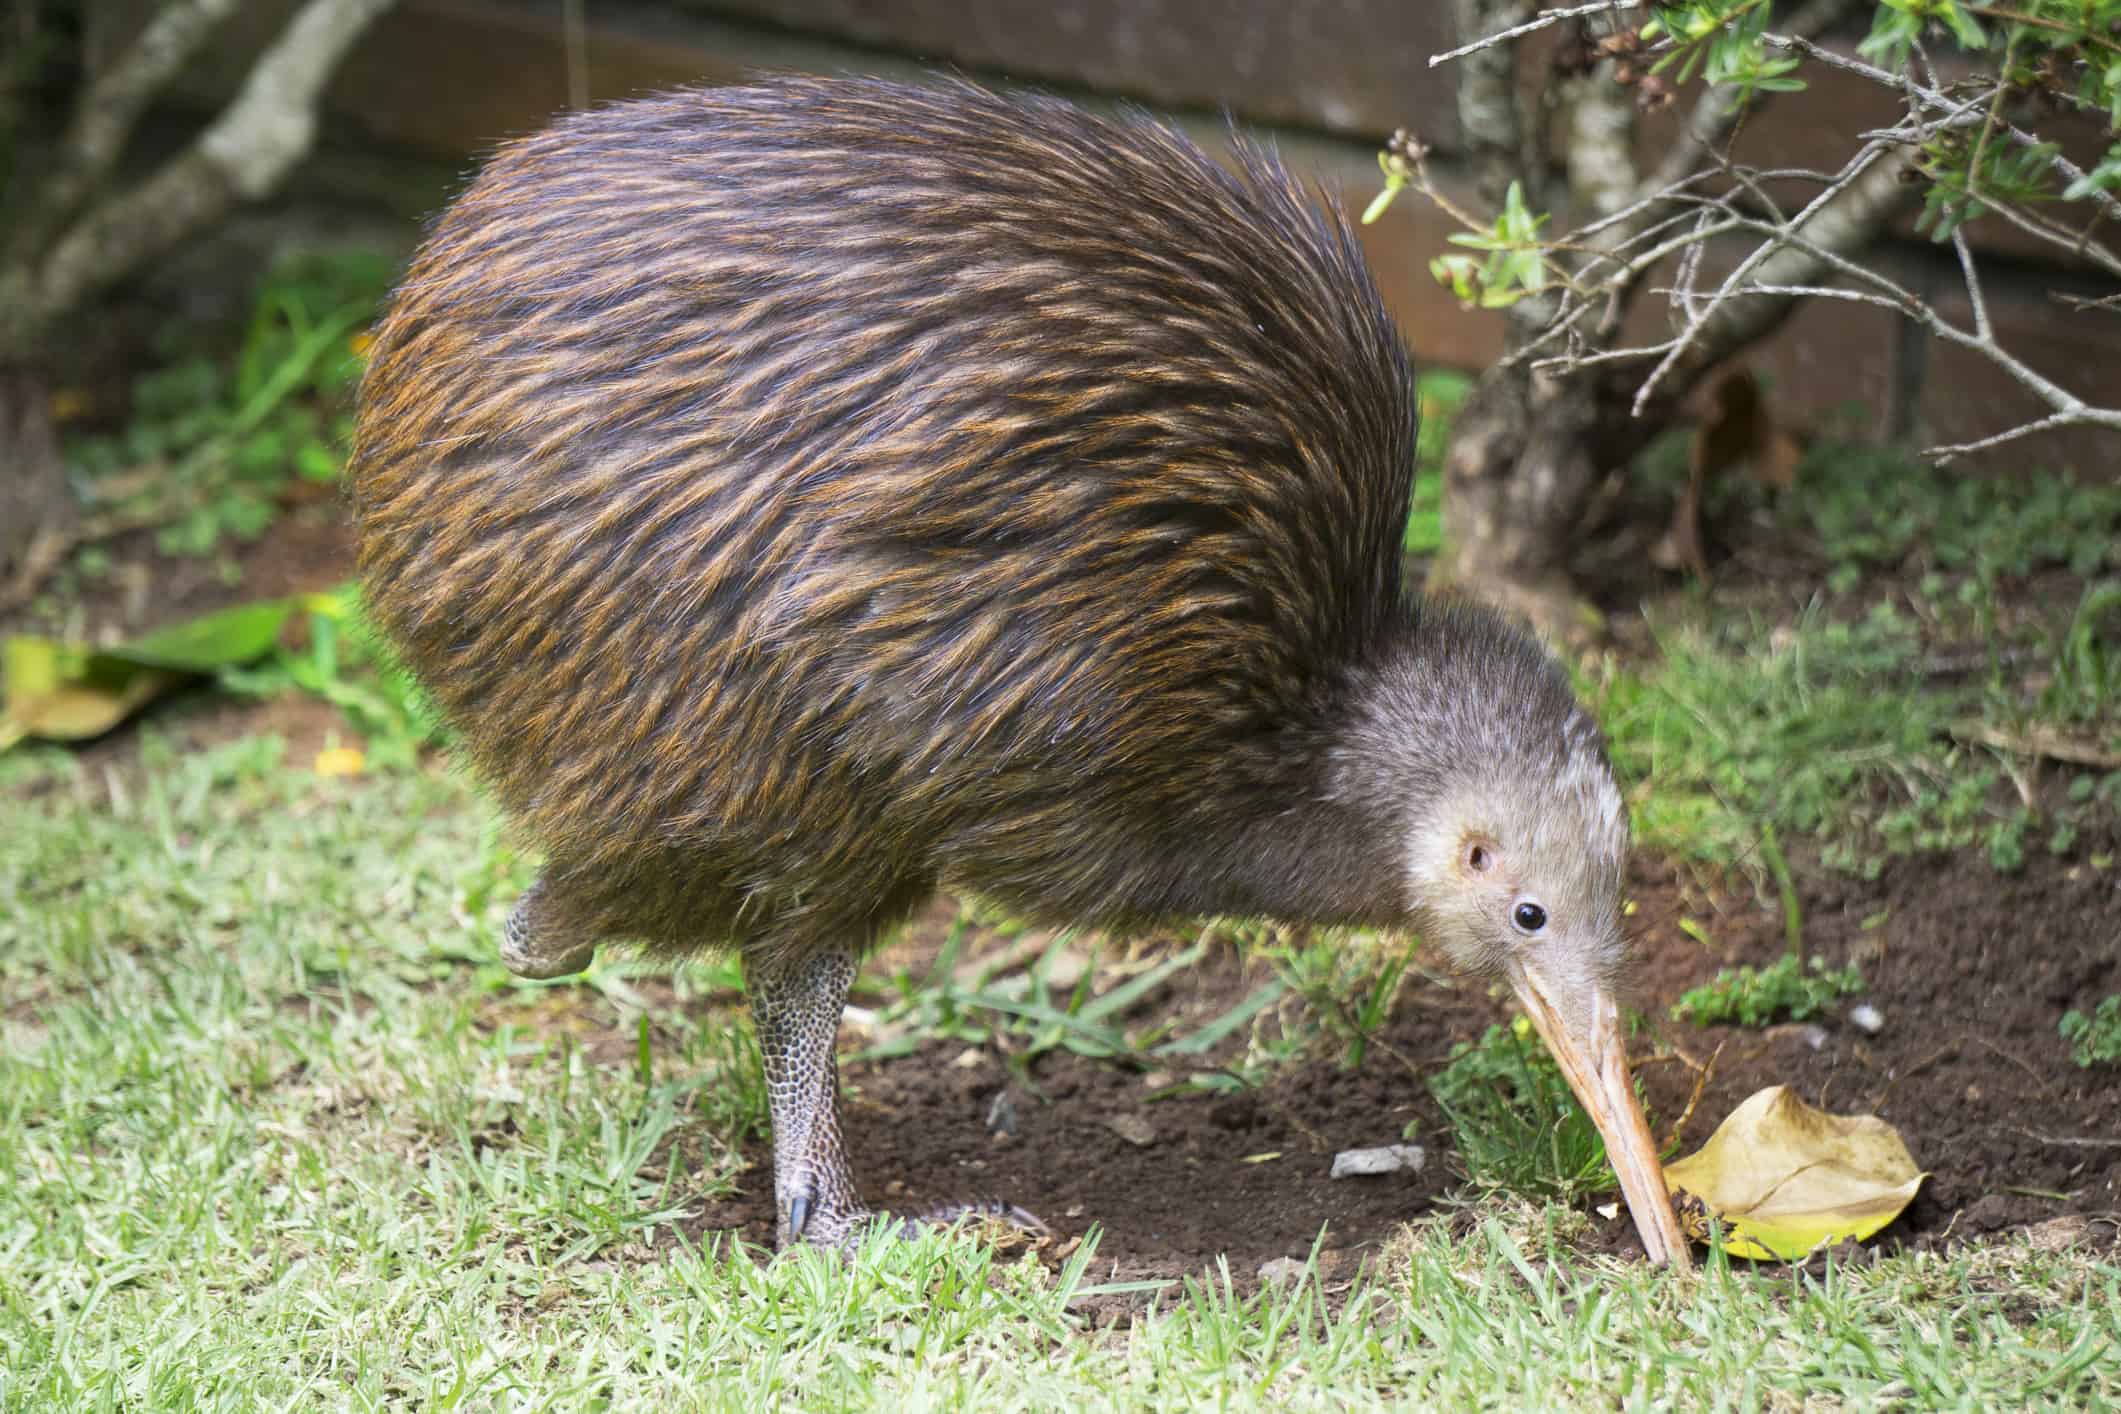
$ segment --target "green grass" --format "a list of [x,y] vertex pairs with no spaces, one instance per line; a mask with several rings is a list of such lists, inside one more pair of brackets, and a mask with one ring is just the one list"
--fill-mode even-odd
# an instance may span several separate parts
[[[2065,788],[2044,821],[2028,811],[2013,786],[2014,756],[1971,735],[1969,723],[2023,739],[2033,727],[2052,726],[2095,742],[2121,737],[2121,693],[2115,693],[2115,654],[2098,626],[2117,590],[2091,585],[2067,627],[2023,648],[2029,661],[2008,678],[1999,669],[1971,682],[1932,671],[1922,622],[1884,601],[1856,621],[1834,621],[1812,611],[1785,628],[1754,621],[1678,625],[1662,632],[1658,660],[1635,667],[1608,662],[1581,681],[1608,733],[1616,767],[1629,782],[1638,836],[1645,845],[1682,857],[1726,863],[1754,857],[1769,831],[1816,845],[1827,867],[1873,877],[1892,854],[1983,846],[1997,869],[2014,870],[2043,836],[2055,853],[2070,853],[2082,826],[2121,814],[2121,773],[2062,767]],[[2046,684],[2029,697],[2020,681]],[[1992,655],[2006,646],[1990,637]]]
[[[1598,707],[1632,796],[1639,839],[1655,848],[1696,861],[1774,865],[1773,837],[1814,846],[1828,867],[1871,877],[1895,854],[1980,846],[1998,870],[2015,871],[2035,849],[2078,857],[2079,841],[2121,818],[2121,772],[2038,760],[2041,743],[2065,737],[2092,760],[2121,748],[2121,489],[2047,471],[1992,477],[1932,466],[1905,451],[1828,436],[1812,446],[1793,488],[1775,494],[1745,475],[1720,478],[1708,488],[1712,512],[1771,518],[1825,561],[1816,596],[1792,624],[1786,610],[1750,617],[1706,596],[1657,614],[1658,657],[1602,667],[1581,684]],[[1675,429],[1638,459],[1637,478],[1673,489],[1684,480],[1689,433]],[[2027,580],[2045,575],[2043,598],[2072,576],[2083,584],[2073,611],[2028,614]],[[2025,805],[2032,777],[2061,778],[2036,814]],[[2093,867],[2111,867],[2111,855],[2090,854]]]
[[1617,1188],[1617,1180],[1607,1162],[1602,1137],[1576,1100],[1555,1062],[1524,1021],[1510,1027],[1490,1026],[1479,1042],[1454,1046],[1449,1064],[1430,1078],[1428,1087],[1447,1116],[1458,1164],[1476,1190],[1572,1202]]
[[1809,968],[1796,954],[1788,954],[1760,969],[1744,966],[1734,970],[1721,970],[1710,984],[1685,992],[1671,1010],[1673,1018],[1703,1026],[1729,1024],[1757,1028],[1783,1020],[1804,1021],[1825,1011],[1837,999],[1860,992],[1864,985],[1859,969],[1853,965],[1837,970],[1827,968],[1822,958],[1810,958]]
[[[246,740],[184,757],[151,740],[142,763],[84,770],[59,752],[15,753],[0,763],[0,1294],[0,1408],[756,1408],[778,1398],[817,1408],[1345,1408],[1415,1400],[1449,1405],[1639,1407],[1798,1400],[2076,1406],[2121,1398],[2121,1267],[2018,1247],[1888,1259],[1872,1269],[1808,1275],[1715,1268],[1694,1287],[1637,1266],[1571,1254],[1575,1215],[1489,1200],[1469,1236],[1426,1222],[1329,1302],[1315,1280],[1248,1294],[1214,1271],[1143,1292],[1103,1287],[1110,1260],[1088,1244],[1058,1271],[942,1236],[872,1246],[847,1263],[809,1252],[771,1263],[698,1231],[690,1215],[737,1180],[733,1139],[760,1124],[755,1050],[726,1012],[727,968],[679,973],[675,997],[608,963],[572,985],[517,984],[493,962],[493,927],[525,871],[460,784],[407,770],[338,781],[287,766],[277,742]],[[1153,1303],[1130,1327],[1107,1328],[1097,1311],[1116,1298]]]

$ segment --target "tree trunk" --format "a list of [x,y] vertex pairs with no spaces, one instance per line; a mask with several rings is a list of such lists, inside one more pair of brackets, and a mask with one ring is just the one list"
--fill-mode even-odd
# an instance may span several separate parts
[[1578,593],[1567,570],[1593,492],[1608,474],[1621,467],[1665,424],[1661,407],[1635,419],[1628,414],[1635,381],[1596,367],[1552,376],[1507,363],[1493,366],[1482,376],[1458,417],[1444,465],[1443,548],[1431,572],[1430,586],[1466,592],[1522,614],[1543,632],[1571,641],[1596,633],[1599,618]]
[[13,598],[16,585],[40,579],[61,550],[68,544],[81,512],[66,475],[50,413],[50,393],[46,378],[30,364],[0,364],[0,604]]

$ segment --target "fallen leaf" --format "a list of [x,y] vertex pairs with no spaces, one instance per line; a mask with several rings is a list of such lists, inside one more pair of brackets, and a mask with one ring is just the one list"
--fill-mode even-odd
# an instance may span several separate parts
[[1798,1260],[1820,1246],[1850,1238],[1865,1239],[1892,1221],[1911,1201],[1923,1178],[1897,1131],[1875,1116],[1835,1116],[1809,1106],[1787,1087],[1775,1085],[1742,1102],[1696,1153],[1665,1166],[1666,1182],[1690,1236],[1706,1241],[1711,1216],[1722,1221],[1726,1251],[1747,1258]]
[[84,740],[109,731],[147,702],[188,678],[253,661],[271,650],[284,623],[299,608],[314,607],[313,596],[299,596],[239,606],[173,625],[123,645],[95,649],[32,635],[12,635],[0,650],[0,751],[29,736],[50,740]]
[[338,746],[318,751],[313,763],[313,770],[320,776],[348,777],[360,775],[365,766],[364,753],[357,748]]
[[81,740],[103,734],[179,679],[177,674],[131,665],[101,665],[49,639],[23,635],[10,637],[0,651],[0,673],[5,673],[4,697],[0,697],[0,751],[29,736],[49,740]]

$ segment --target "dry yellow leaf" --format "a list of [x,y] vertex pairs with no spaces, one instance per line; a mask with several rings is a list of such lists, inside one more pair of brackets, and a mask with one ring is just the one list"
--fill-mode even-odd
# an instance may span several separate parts
[[313,763],[313,770],[320,776],[358,776],[365,768],[365,756],[359,749],[341,746],[334,746],[318,752]]
[[1665,1166],[1666,1185],[1680,1205],[1682,1222],[1692,1236],[1706,1241],[1711,1215],[1722,1221],[1726,1251],[1749,1258],[1799,1260],[1817,1248],[1848,1238],[1865,1239],[1892,1221],[1912,1199],[1923,1178],[1898,1132],[1875,1116],[1835,1116],[1811,1107],[1785,1086],[1775,1086],[1756,1093],[1730,1114],[1697,1153]]

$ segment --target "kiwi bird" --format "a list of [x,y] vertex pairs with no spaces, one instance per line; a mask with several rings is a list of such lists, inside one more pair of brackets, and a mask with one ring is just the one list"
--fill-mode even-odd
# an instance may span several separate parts
[[1401,564],[1418,422],[1409,361],[1345,220],[1322,209],[1267,151],[1242,141],[1227,167],[1168,126],[970,86],[792,78],[654,97],[576,114],[499,150],[432,228],[379,325],[362,391],[350,474],[368,605],[545,868],[507,921],[503,958],[527,976],[578,971],[605,939],[675,955],[718,947],[740,953],[770,1096],[779,1241],[845,1242],[868,1218],[837,1124],[836,1027],[860,956],[940,885],[978,893],[1031,920],[1118,929],[1207,914],[1414,929],[1461,967],[1508,981],[1598,1125],[1651,1258],[1688,1260],[1626,1067],[1615,999],[1626,817],[1596,726],[1541,648],[1488,613],[1410,593]]

